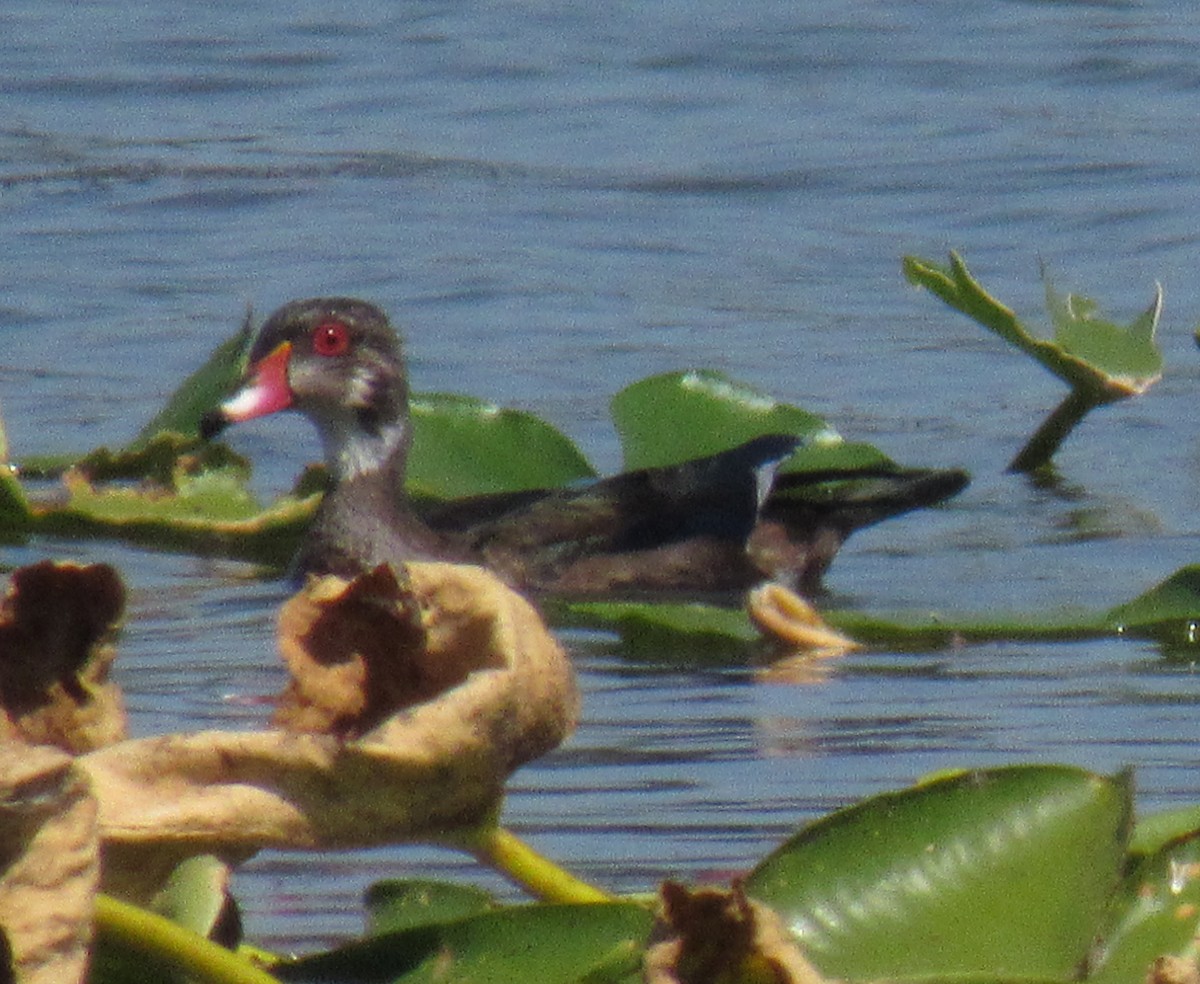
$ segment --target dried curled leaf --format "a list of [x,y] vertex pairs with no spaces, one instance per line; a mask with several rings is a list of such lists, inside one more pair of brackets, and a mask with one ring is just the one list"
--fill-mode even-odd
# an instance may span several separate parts
[[1200,970],[1195,960],[1176,956],[1164,956],[1157,959],[1151,967],[1145,979],[1146,984],[1198,984],[1200,980]]
[[[121,743],[80,758],[96,790],[106,854],[105,889],[127,898],[144,899],[181,858],[204,852],[237,861],[264,847],[328,849],[424,840],[449,841],[472,832],[494,816],[510,771],[554,747],[574,728],[579,700],[570,663],[530,603],[483,569],[445,564],[412,564],[406,582],[378,570],[350,582],[334,579],[312,580],[283,614],[284,648],[329,645],[342,639],[365,689],[358,691],[362,715],[346,714],[341,704],[317,707],[299,693],[312,691],[311,683],[291,689],[288,716],[309,726],[322,717],[357,738],[282,730],[181,734]],[[379,680],[394,663],[357,661],[355,651],[383,645],[397,646],[395,661],[415,660],[420,667],[415,691]],[[411,701],[436,685],[446,687],[429,700]],[[404,630],[394,639],[383,630],[394,624]],[[320,675],[329,667],[307,668]],[[412,613],[419,612],[419,633]]]
[[857,642],[829,627],[810,603],[799,595],[779,584],[765,583],[752,590],[747,597],[747,612],[752,622],[768,639],[781,644],[790,651],[815,657],[840,655],[862,647]]
[[81,565],[44,561],[15,571],[0,606],[0,700],[5,716],[1,734],[32,744],[54,745],[77,754],[123,738],[126,725],[123,703],[118,687],[108,682],[108,674],[115,655],[112,643],[124,606],[124,589],[115,570],[107,565]]
[[[391,567],[384,565],[350,583],[333,577],[314,580],[285,606],[280,617],[280,648],[292,678],[275,714],[275,723],[289,730],[327,732],[350,738],[361,735],[394,712],[429,699],[463,681],[472,670],[504,665],[501,651],[481,638],[480,644],[464,645],[458,633],[453,633],[449,652],[430,645],[425,623],[447,618],[446,600],[432,601],[414,592],[407,572],[401,581]],[[477,595],[468,594],[468,612],[477,605]]]
[[825,979],[803,956],[778,915],[765,905],[748,898],[739,884],[728,890],[709,888],[692,889],[667,881],[660,890],[661,911],[644,960],[644,980],[649,984],[821,984]]
[[[51,748],[33,747],[17,742],[0,742],[0,932],[6,934],[16,979],[26,984],[62,984],[83,979],[91,936],[93,898],[99,878],[99,856],[95,821],[96,807],[85,780],[66,754]],[[0,980],[8,968],[0,960]]]

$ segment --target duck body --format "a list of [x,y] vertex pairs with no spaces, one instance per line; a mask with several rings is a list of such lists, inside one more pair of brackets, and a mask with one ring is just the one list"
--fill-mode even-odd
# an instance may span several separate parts
[[[405,470],[411,439],[406,371],[399,339],[381,310],[362,300],[334,297],[293,301],[274,312],[260,327],[251,346],[246,376],[233,396],[205,417],[201,432],[210,437],[230,424],[284,410],[296,410],[311,419],[320,435],[330,484],[296,560],[297,572],[352,575],[382,564],[435,559],[483,563],[504,576],[515,586],[538,592],[575,596],[657,593],[700,595],[737,592],[769,578],[811,591],[844,539],[855,526],[954,494],[966,479],[943,480],[939,486],[899,493],[883,510],[862,504],[847,514],[808,503],[797,508],[772,494],[778,467],[803,441],[794,435],[765,435],[721,453],[672,466],[631,471],[576,487],[495,494],[416,507],[404,493]],[[783,475],[779,485],[795,485],[802,475]]]

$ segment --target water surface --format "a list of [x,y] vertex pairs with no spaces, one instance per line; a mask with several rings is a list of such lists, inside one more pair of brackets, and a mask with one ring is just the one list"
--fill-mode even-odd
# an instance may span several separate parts
[[[460,391],[533,410],[569,434],[601,468],[620,466],[606,401],[619,388],[652,372],[707,365],[827,416],[848,437],[873,442],[904,464],[969,468],[974,484],[949,507],[891,522],[853,538],[830,572],[828,603],[870,610],[1039,611],[1120,603],[1199,556],[1196,405],[1200,172],[1195,137],[1200,13],[1182,2],[812,3],[710,1],[655,5],[444,2],[260,5],[214,2],[151,10],[103,0],[83,5],[8,3],[0,15],[8,47],[0,94],[0,400],[14,453],[79,451],[127,440],[252,305],[263,312],[290,298],[335,291],[381,302],[405,328],[415,389]],[[1134,764],[1144,810],[1200,800],[1193,726],[1199,690],[1191,659],[1130,638],[1068,644],[1001,643],[919,653],[868,652],[842,660],[822,685],[763,684],[748,661],[625,651],[611,637],[568,635],[586,696],[581,729],[561,750],[515,775],[504,819],[549,853],[613,890],[643,890],[664,877],[724,876],[747,866],[803,820],[942,767],[1059,760],[1107,770]],[[66,555],[118,564],[133,591],[119,668],[137,732],[256,723],[266,711],[254,699],[279,686],[270,627],[284,588],[235,563],[160,554],[110,544],[37,541],[5,553],[4,564]],[[1040,488],[1002,469],[1063,391],[1058,382],[900,278],[902,253],[939,257],[959,248],[988,287],[1035,322],[1041,314],[1040,262],[1062,287],[1097,295],[1112,314],[1131,319],[1164,283],[1166,377],[1147,397],[1097,412],[1061,452],[1057,485]],[[237,877],[251,937],[272,946],[308,948],[358,930],[361,890],[381,875],[431,874],[499,882],[448,852],[408,848],[311,858],[264,854]],[[230,439],[255,461],[263,494],[285,489],[317,444],[300,420],[248,424]]]

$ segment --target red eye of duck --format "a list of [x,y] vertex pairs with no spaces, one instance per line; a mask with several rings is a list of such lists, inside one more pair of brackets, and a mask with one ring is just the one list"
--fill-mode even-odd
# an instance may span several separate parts
[[337,321],[323,322],[313,329],[311,337],[313,350],[319,355],[329,357],[340,356],[348,350],[350,345],[350,334],[346,325]]

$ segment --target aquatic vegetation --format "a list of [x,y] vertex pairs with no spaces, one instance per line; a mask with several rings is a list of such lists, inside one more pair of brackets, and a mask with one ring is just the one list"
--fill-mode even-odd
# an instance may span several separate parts
[[1069,395],[1048,417],[1008,466],[1012,472],[1033,472],[1047,465],[1063,441],[1090,411],[1102,405],[1144,393],[1160,379],[1164,362],[1155,340],[1162,303],[1162,289],[1157,284],[1152,304],[1126,328],[1098,318],[1096,302],[1075,294],[1060,296],[1043,273],[1047,309],[1054,329],[1053,340],[1040,339],[1029,332],[1011,310],[984,290],[957,254],[951,253],[948,267],[910,256],[903,259],[904,274],[912,283],[928,289],[948,305],[964,313],[1027,354],[1071,387]]
[[[1200,805],[1135,819],[1132,776],[1043,763],[949,772],[850,805],[806,824],[728,886],[661,885],[655,895],[617,898],[540,856],[498,824],[511,771],[556,746],[572,729],[579,708],[569,661],[533,606],[481,569],[434,563],[310,581],[280,612],[278,646],[290,676],[269,726],[253,732],[196,732],[127,740],[121,694],[110,679],[125,590],[111,567],[43,563],[15,571],[0,609],[0,820],[6,856],[0,875],[0,929],[23,980],[259,982],[286,981],[702,982],[860,980],[1120,982],[1195,973],[1200,899]],[[293,493],[263,507],[247,490],[248,464],[223,446],[198,441],[199,419],[239,375],[247,326],[190,378],[128,447],[71,461],[27,458],[0,473],[0,532],[12,540],[39,534],[119,538],[167,549],[225,553],[279,569],[290,555],[324,488],[321,474],[304,474]],[[688,601],[549,601],[544,610],[559,624],[603,627],[637,649],[693,653],[718,661],[760,659],[777,673],[802,674],[856,646],[925,650],[990,640],[1141,635],[1191,652],[1200,622],[1200,566],[1187,566],[1127,602],[1104,610],[1030,614],[902,613],[894,616],[816,609],[777,586],[750,595],[746,610]],[[892,514],[878,488],[957,490],[962,473],[901,468],[874,447],[846,442],[825,420],[709,370],[687,370],[638,381],[612,400],[627,468],[655,467],[710,453],[756,435],[785,432],[805,439],[777,491],[824,509],[851,510],[860,526]],[[265,846],[312,852],[406,841],[432,842],[468,853],[524,888],[535,902],[506,904],[478,887],[383,879],[366,894],[366,933],[325,952],[293,957],[261,953],[240,940],[229,891],[229,870]],[[1163,369],[1154,338],[1162,296],[1126,329],[1098,319],[1092,302],[1046,289],[1055,340],[1039,341],[952,256],[947,268],[908,258],[906,275],[1023,350],[1072,386],[1071,394],[1009,466],[1037,471],[1090,409],[1149,389]],[[538,418],[457,394],[416,397],[409,493],[420,501],[535,492],[593,478],[595,470],[569,439]],[[49,496],[27,478],[58,478]]]

